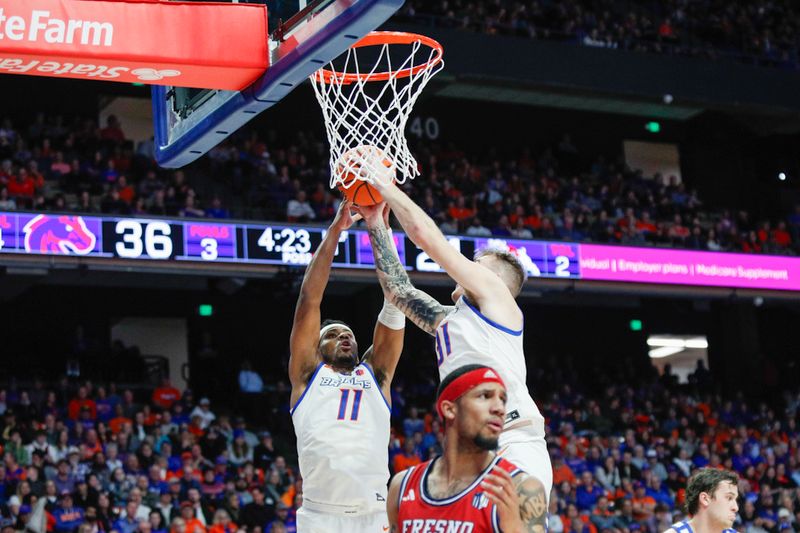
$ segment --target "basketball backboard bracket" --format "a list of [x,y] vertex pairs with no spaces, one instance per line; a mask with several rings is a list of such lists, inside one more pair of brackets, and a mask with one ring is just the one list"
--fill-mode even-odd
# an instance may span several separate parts
[[217,90],[212,91],[192,90],[154,85],[152,90],[156,156],[159,165],[169,168],[179,168],[192,162],[207,152],[257,115],[279,101],[321,67],[344,52],[360,38],[377,28],[402,6],[404,0],[315,0],[273,30],[269,36],[270,66],[262,76],[248,88],[240,92]]

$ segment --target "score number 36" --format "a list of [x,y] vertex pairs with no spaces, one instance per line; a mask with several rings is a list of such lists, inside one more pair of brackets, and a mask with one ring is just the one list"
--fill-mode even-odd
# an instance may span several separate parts
[[115,233],[123,239],[116,243],[115,249],[118,256],[124,258],[140,258],[144,251],[148,257],[154,259],[168,259],[173,253],[173,244],[171,238],[171,227],[167,222],[155,221],[145,223],[134,220],[121,220],[116,223]]

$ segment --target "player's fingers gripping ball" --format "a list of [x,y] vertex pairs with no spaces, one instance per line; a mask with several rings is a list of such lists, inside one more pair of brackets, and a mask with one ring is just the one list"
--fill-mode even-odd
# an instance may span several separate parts
[[383,197],[371,183],[389,184],[395,182],[395,170],[393,165],[382,150],[377,147],[368,145],[362,145],[349,150],[342,155],[337,166],[337,172],[340,176],[338,187],[346,199],[356,206],[368,206],[383,202]]

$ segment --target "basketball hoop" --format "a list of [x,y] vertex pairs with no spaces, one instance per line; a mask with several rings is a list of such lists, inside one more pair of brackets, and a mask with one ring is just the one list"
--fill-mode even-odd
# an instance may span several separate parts
[[[332,63],[309,77],[323,112],[328,139],[331,147],[330,164],[331,173],[330,187],[350,188],[357,180],[372,182],[376,173],[386,173],[387,169],[394,173],[396,181],[401,184],[419,174],[417,164],[408,147],[404,132],[413,105],[430,78],[443,68],[443,48],[438,42],[426,36],[402,32],[372,32],[357,42],[337,61],[338,67]],[[370,147],[370,152],[385,154],[379,158],[353,158],[352,153],[362,153],[364,147]],[[359,50],[369,48],[374,57],[365,60],[365,50],[359,61]],[[404,58],[397,60],[398,53],[402,53]]]

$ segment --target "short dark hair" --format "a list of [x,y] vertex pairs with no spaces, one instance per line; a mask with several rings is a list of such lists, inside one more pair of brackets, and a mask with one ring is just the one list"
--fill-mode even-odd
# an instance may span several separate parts
[[320,330],[328,325],[337,324],[343,325],[349,328],[350,326],[343,321],[335,319],[327,319],[322,322],[320,326]]
[[704,492],[714,497],[714,493],[721,482],[729,482],[734,485],[738,485],[738,476],[735,472],[708,467],[697,470],[690,478],[687,484],[685,505],[686,511],[689,515],[693,515],[697,513],[699,506],[699,495]]
[[442,380],[437,391],[437,401],[447,386],[460,376],[477,369],[492,369],[488,366],[476,364],[469,364],[456,368]]
[[475,260],[485,257],[491,256],[500,262],[501,269],[500,276],[506,283],[515,298],[518,295],[527,279],[527,271],[517,256],[510,251],[497,248],[486,247],[477,251],[474,256]]

